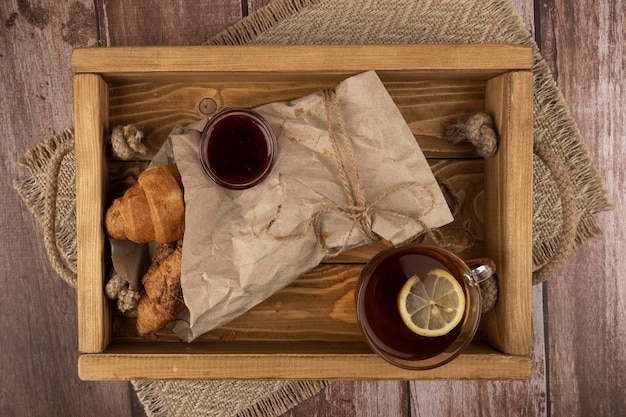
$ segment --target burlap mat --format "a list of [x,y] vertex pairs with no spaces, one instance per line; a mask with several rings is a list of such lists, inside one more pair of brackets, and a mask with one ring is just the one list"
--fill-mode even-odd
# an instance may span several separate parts
[[[512,4],[507,0],[276,0],[206,43],[214,45],[245,44],[381,44],[404,43],[508,43],[530,45],[535,49],[534,132],[536,155],[534,159],[533,230],[533,283],[540,282],[548,278],[566,259],[570,249],[601,233],[595,215],[610,208],[606,192],[577,128],[543,58]],[[328,383],[321,381],[132,381],[148,416],[277,416],[322,389]],[[53,265],[67,282],[75,284],[76,255],[75,222],[75,161],[72,149],[72,131],[68,130],[30,150],[20,162],[31,171],[31,177],[15,181],[15,187],[44,229],[44,243]]]

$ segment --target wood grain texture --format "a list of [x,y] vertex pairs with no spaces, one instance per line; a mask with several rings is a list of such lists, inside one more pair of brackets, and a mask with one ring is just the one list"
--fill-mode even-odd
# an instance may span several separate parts
[[575,251],[562,270],[547,283],[548,310],[551,412],[555,416],[586,415],[619,416],[624,414],[626,385],[626,350],[623,339],[626,332],[626,281],[621,278],[626,267],[626,192],[625,162],[626,152],[626,84],[624,76],[626,72],[626,9],[622,1],[595,1],[591,2],[551,0],[542,3],[540,43],[542,52],[552,66],[555,77],[601,175],[604,179],[610,198],[615,203],[615,210],[598,216],[604,235]]
[[210,37],[230,26],[242,18],[242,6],[240,0],[205,0],[190,2],[180,0],[173,2],[133,0],[129,1],[119,0],[97,0],[95,3],[100,25],[99,30],[100,43],[104,46],[179,45],[198,45],[204,42]]
[[528,72],[511,72],[488,81],[485,107],[487,112],[493,115],[500,137],[497,154],[485,159],[485,217],[490,220],[485,223],[485,255],[489,256],[496,262],[499,287],[498,302],[494,310],[490,311],[483,319],[485,334],[490,343],[506,353],[527,355],[531,345],[529,324],[531,312],[530,299],[532,280],[532,182],[533,175],[532,160],[533,135],[528,126],[532,126],[532,74]]
[[0,5],[0,124],[3,139],[0,143],[2,214],[0,221],[0,289],[0,413],[3,417],[24,416],[42,416],[129,415],[133,405],[128,383],[85,383],[78,380],[77,321],[76,292],[58,277],[50,266],[44,250],[42,229],[13,188],[11,180],[28,176],[28,171],[15,163],[26,151],[46,138],[62,132],[73,124],[72,87],[70,56],[72,47],[94,45],[97,38],[92,1],[62,2],[43,0],[38,2],[18,1],[2,1]]
[[[227,107],[255,107],[271,101],[284,101],[301,97],[321,89],[336,86],[336,81],[302,82],[307,78],[303,77],[303,81],[280,81],[234,82],[230,81],[162,83],[121,83],[110,88],[110,120],[112,126],[132,123],[144,131],[149,152],[145,155],[145,159],[151,159],[175,126],[187,124],[209,116]],[[432,81],[384,81],[386,87],[412,131],[425,155],[430,158],[459,158],[476,156],[474,149],[470,144],[453,145],[445,139],[444,126],[454,122],[462,114],[484,111],[484,81],[464,81],[436,80]],[[209,113],[202,106],[203,100],[209,100],[215,105]]]
[[321,393],[302,403],[295,408],[283,415],[283,417],[308,417],[312,416],[323,417],[346,417],[350,416],[375,417],[383,416],[390,417],[407,417],[411,415],[407,406],[408,402],[408,383],[401,381],[384,381],[380,382],[366,381],[344,381],[340,382],[334,382]]
[[248,10],[249,13],[252,13],[263,7],[271,2],[271,0],[247,0]]
[[[415,380],[416,372],[391,365],[370,350],[363,343],[347,344],[343,343],[332,346],[318,342],[306,344],[280,342],[243,344],[237,343],[172,343],[155,342],[151,343],[113,343],[103,353],[83,355],[79,358],[79,374],[84,380],[137,379],[281,379],[307,379],[370,380],[372,374],[382,380]],[[420,380],[479,379],[527,379],[531,361],[528,357],[502,354],[490,346],[483,343],[473,343],[452,362],[437,368],[419,371]]]
[[[271,78],[269,72],[277,79],[288,81],[292,74],[296,80],[301,79],[301,74],[311,72],[311,67],[322,74],[322,79],[338,81],[365,68],[378,71],[381,77],[391,81],[416,80],[416,70],[423,71],[423,80],[430,80],[439,78],[462,80],[473,79],[484,80],[512,70],[526,70],[532,67],[532,50],[525,46],[504,44],[440,44],[436,45],[314,45],[302,46],[260,45],[155,47],[82,48],[74,51],[72,58],[72,67],[75,73],[99,72],[107,80],[125,82],[133,77],[146,82],[147,75],[158,81],[171,82],[197,75],[192,81],[199,81],[207,74],[212,75],[211,81],[219,81],[214,74],[223,74],[227,80],[252,82],[257,74],[262,79]],[[495,54],[499,60],[491,59]],[[350,56],[350,60],[345,59],[346,54]],[[393,71],[393,78],[387,74]]]
[[[104,244],[105,238],[101,225],[104,214],[103,208],[108,179],[107,161],[104,155],[105,143],[104,135],[108,128],[108,88],[102,78],[93,74],[82,74],[74,77],[75,126],[76,186],[77,246],[78,258],[77,274],[78,278],[78,302],[79,334],[78,347],[81,352],[100,352],[108,345],[110,334],[110,318],[109,304],[102,291],[105,280]],[[88,172],[95,175],[84,175]]]

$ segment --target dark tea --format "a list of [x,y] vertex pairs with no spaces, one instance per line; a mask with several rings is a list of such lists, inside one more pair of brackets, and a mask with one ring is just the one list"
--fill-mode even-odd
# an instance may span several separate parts
[[247,188],[261,181],[269,172],[273,163],[276,150],[276,142],[270,127],[259,115],[251,111],[240,109],[231,109],[217,115],[207,125],[202,135],[200,146],[200,157],[207,174],[219,184],[234,189]]
[[401,317],[398,307],[398,296],[402,288],[409,278],[415,275],[421,278],[427,277],[430,271],[437,270],[447,271],[460,284],[466,298],[468,297],[466,285],[462,276],[462,271],[458,265],[437,249],[424,246],[417,252],[413,247],[396,251],[378,261],[373,260],[374,266],[371,271],[367,271],[359,284],[357,306],[357,312],[362,328],[369,338],[369,342],[381,353],[406,361],[416,361],[431,358],[445,351],[458,339],[466,320],[466,311],[460,321],[447,335],[431,337],[418,335],[406,326]]

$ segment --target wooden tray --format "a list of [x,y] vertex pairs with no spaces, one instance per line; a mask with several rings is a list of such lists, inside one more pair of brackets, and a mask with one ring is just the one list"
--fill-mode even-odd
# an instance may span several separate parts
[[[530,375],[532,180],[532,49],[509,45],[390,45],[386,46],[284,46],[94,48],[75,50],[73,56],[77,169],[78,277],[79,376],[87,380],[122,379],[454,379],[458,378],[523,379]],[[165,330],[146,340],[134,336],[132,320],[121,317],[102,292],[109,264],[103,227],[104,208],[119,189],[116,178],[145,168],[146,161],[122,162],[108,159],[104,140],[110,126],[132,123],[145,130],[151,151],[155,152],[174,126],[191,123],[225,107],[242,106],[252,107],[272,101],[292,99],[335,84],[356,73],[375,69],[416,136],[437,177],[451,185],[462,201],[454,224],[445,228],[446,235],[475,244],[461,256],[487,255],[498,264],[500,292],[497,306],[483,318],[480,334],[464,353],[447,365],[428,371],[407,371],[388,364],[368,349],[355,319],[354,286],[363,264],[386,245],[378,244],[350,251],[317,267],[240,318],[189,343],[180,342],[173,333]],[[497,155],[486,159],[478,158],[470,146],[448,144],[443,138],[444,127],[463,114],[482,110],[493,116],[501,137]],[[459,231],[469,223],[469,233]]]

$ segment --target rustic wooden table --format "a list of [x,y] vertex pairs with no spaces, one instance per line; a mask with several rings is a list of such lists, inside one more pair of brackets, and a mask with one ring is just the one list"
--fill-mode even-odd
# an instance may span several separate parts
[[[562,270],[546,284],[533,289],[533,371],[529,381],[337,382],[320,394],[294,408],[287,416],[413,416],[422,415],[623,416],[626,386],[626,281],[621,278],[626,267],[626,224],[624,162],[626,155],[626,54],[626,5],[620,0],[514,0],[517,7],[541,47],[604,180],[617,210],[599,216],[605,235],[576,250]],[[42,139],[73,125],[70,51],[77,46],[150,45],[193,45],[201,42],[266,4],[269,0],[201,0],[193,2],[103,1],[7,0],[0,4],[1,147],[3,212],[1,223],[0,384],[0,416],[145,416],[129,382],[81,382],[77,377],[77,332],[75,291],[58,278],[50,267],[43,249],[41,228],[13,190],[11,180],[28,174],[14,162]]]

